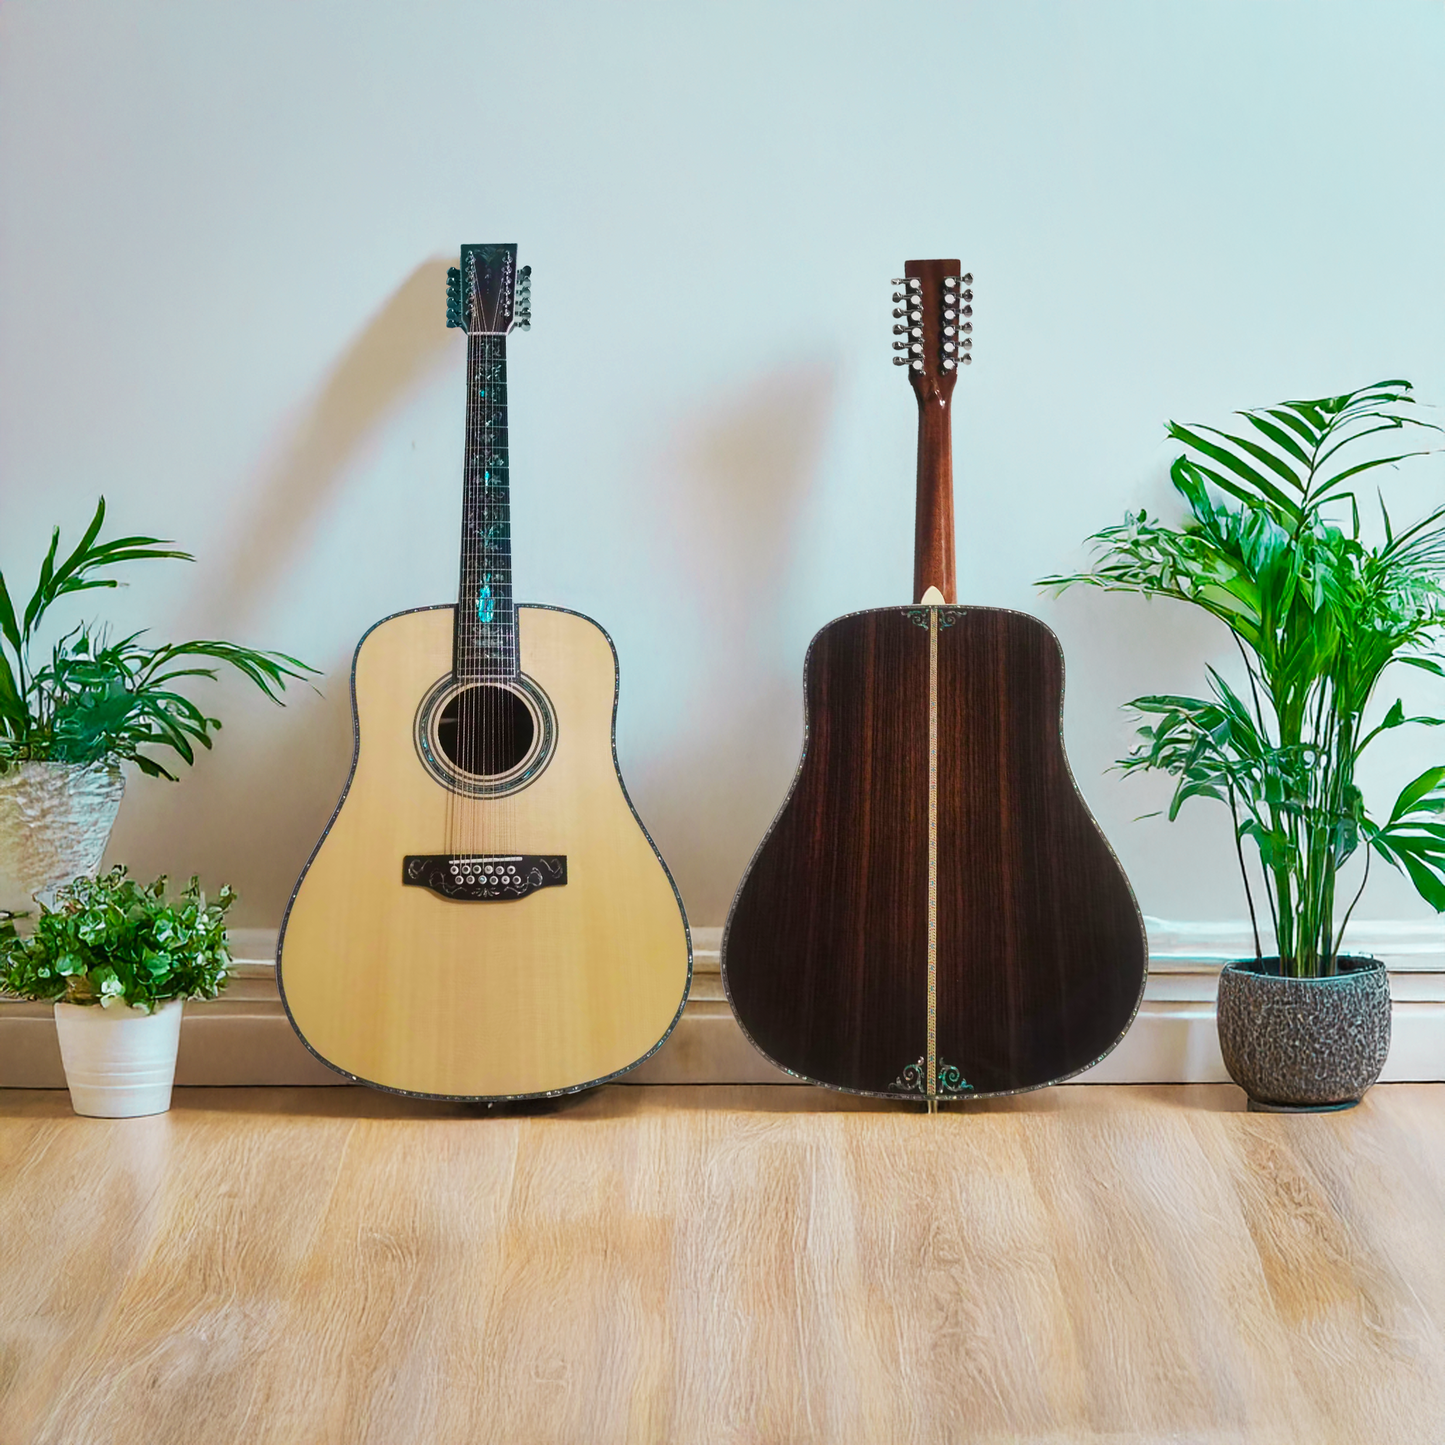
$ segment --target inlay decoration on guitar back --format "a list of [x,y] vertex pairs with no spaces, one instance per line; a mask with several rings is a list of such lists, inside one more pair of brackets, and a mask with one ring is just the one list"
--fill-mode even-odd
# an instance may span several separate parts
[[385,618],[361,639],[352,674],[356,750],[346,790],[294,893],[282,929],[277,971],[287,1012],[308,1047],[331,1066],[367,1084],[407,1093],[470,1099],[504,1099],[563,1093],[604,1081],[656,1050],[679,1018],[692,970],[689,931],[672,879],[627,799],[613,749],[618,666],[609,637],[577,612],[512,603],[505,336],[528,325],[528,272],[515,272],[516,246],[467,246],[449,281],[448,321],[468,332],[468,389],[460,601]]
[[725,929],[722,965],[726,992],[743,1029],[767,1057],[802,1078],[858,1092],[937,1101],[1012,1092],[1056,1082],[1089,1066],[1113,1048],[1138,1011],[1148,961],[1143,925],[1127,881],[1073,782],[1061,740],[1063,657],[1054,633],[1027,613],[955,605],[950,402],[959,367],[972,361],[972,288],[956,261],[912,261],[895,295],[898,363],[907,366],[919,408],[914,604],[839,617],[816,634],[805,661],[806,736],[803,757],[788,799],[747,869]]

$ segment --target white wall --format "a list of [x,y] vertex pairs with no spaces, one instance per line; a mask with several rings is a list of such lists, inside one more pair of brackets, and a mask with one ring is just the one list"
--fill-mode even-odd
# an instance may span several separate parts
[[[101,602],[121,626],[230,637],[299,654],[326,669],[321,688],[279,711],[229,683],[209,695],[228,723],[215,751],[177,786],[135,779],[111,849],[114,859],[239,886],[238,923],[273,924],[344,779],[350,751],[346,672],[356,637],[381,614],[452,595],[458,507],[462,342],[444,328],[443,271],[461,241],[517,240],[535,271],[535,329],[511,347],[518,596],[581,608],[609,627],[623,660],[620,755],[634,799],[672,865],[696,923],[715,924],[791,776],[800,740],[800,660],[811,632],[840,611],[906,600],[910,577],[913,399],[889,360],[887,282],[907,256],[960,255],[978,276],[978,359],[958,397],[959,559],[963,599],[1034,609],[1060,632],[1070,662],[1067,732],[1074,772],[1152,915],[1221,920],[1241,914],[1222,817],[1135,822],[1164,792],[1104,772],[1128,738],[1117,704],[1142,691],[1197,687],[1205,660],[1226,656],[1219,631],[1177,609],[1105,596],[1040,597],[1032,579],[1082,564],[1081,538],[1131,506],[1166,500],[1164,418],[1223,420],[1230,409],[1405,375],[1427,401],[1445,402],[1445,11],[1437,0],[1271,3],[612,3],[214,4],[8,0],[0,30],[0,566],[27,582],[52,522],[74,534],[103,490],[117,526],[178,538],[200,561],[156,566]],[[1445,468],[1437,458],[1398,485],[1402,512],[1440,497]],[[1408,887],[1383,877],[1365,909],[1377,918],[1421,915]],[[1391,779],[1433,758],[1430,736],[1382,761]]]

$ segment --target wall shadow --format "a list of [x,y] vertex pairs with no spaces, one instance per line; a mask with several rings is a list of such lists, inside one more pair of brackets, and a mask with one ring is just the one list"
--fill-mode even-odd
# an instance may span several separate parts
[[[335,656],[307,658],[323,669],[316,688],[293,683],[281,709],[229,672],[206,688],[203,707],[226,721],[213,753],[201,753],[178,787],[132,774],[105,862],[125,861],[138,876],[200,874],[210,887],[229,881],[241,895],[230,920],[233,926],[275,926],[280,920],[297,878],[335,806],[353,755],[348,676],[354,637]],[[276,462],[258,470],[259,481],[220,565],[200,572],[189,615],[197,635],[245,636],[245,617],[264,606],[283,583],[335,502],[357,454],[422,387],[455,361],[456,340],[445,326],[445,257],[419,264],[372,316],[330,369]]]
[[272,592],[335,497],[350,462],[387,420],[434,376],[453,363],[457,341],[445,324],[447,258],[433,258],[419,265],[374,314],[332,368],[295,431],[293,439],[265,481],[233,543],[227,563],[205,590],[204,613],[229,625]]

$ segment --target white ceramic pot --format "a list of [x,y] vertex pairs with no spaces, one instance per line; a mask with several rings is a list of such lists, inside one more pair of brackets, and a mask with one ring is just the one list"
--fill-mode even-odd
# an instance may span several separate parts
[[166,1112],[170,1106],[184,1001],[176,998],[158,1006],[151,1015],[119,1003],[110,1006],[57,1003],[54,1007],[60,1048],[73,1109],[78,1115],[109,1118],[138,1117]]
[[49,902],[55,888],[79,876],[96,874],[123,797],[125,782],[121,768],[112,762],[84,765],[49,762],[22,762],[0,774],[0,909],[33,912],[36,895]]

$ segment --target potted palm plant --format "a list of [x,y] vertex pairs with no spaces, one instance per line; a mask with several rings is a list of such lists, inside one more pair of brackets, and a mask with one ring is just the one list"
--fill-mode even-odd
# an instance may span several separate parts
[[[1139,721],[1136,746],[1117,766],[1126,774],[1158,770],[1176,779],[1168,817],[1193,798],[1210,798],[1228,807],[1255,940],[1255,958],[1226,965],[1221,975],[1217,1023],[1225,1065],[1256,1107],[1320,1109],[1355,1104],[1382,1070],[1389,1047],[1390,998],[1382,964],[1342,952],[1351,915],[1367,882],[1372,855],[1403,871],[1430,906],[1445,910],[1445,767],[1430,767],[1404,786],[1385,815],[1367,808],[1356,771],[1365,749],[1403,726],[1440,724],[1445,718],[1407,715],[1402,701],[1372,710],[1381,678],[1397,663],[1445,678],[1445,506],[1401,529],[1379,497],[1377,523],[1366,535],[1356,488],[1365,474],[1427,453],[1380,443],[1430,425],[1413,416],[1410,383],[1391,379],[1343,395],[1245,411],[1240,432],[1169,423],[1167,434],[1185,448],[1170,470],[1187,515],[1175,526],[1140,511],[1091,537],[1097,556],[1089,571],[1043,580],[1058,589],[1077,584],[1179,600],[1211,614],[1228,630],[1242,661],[1235,682],[1209,667],[1207,696],[1146,695],[1127,704]],[[1275,948],[1266,956],[1245,847],[1254,854]],[[1352,859],[1359,873],[1341,881]]]
[[151,647],[140,632],[115,640],[93,622],[77,625],[42,649],[40,637],[56,604],[72,594],[119,585],[113,569],[145,559],[193,559],[150,535],[101,539],[106,507],[102,497],[82,538],[67,556],[59,553],[60,529],[55,529],[30,600],[18,611],[0,572],[0,908],[21,909],[73,877],[97,871],[126,786],[121,764],[129,762],[149,776],[176,780],[164,760],[193,763],[196,744],[208,748],[220,723],[175,688],[186,679],[215,679],[217,664],[236,669],[278,702],[287,682],[314,670],[285,654],[260,652],[224,641],[202,640]]
[[42,903],[38,922],[31,936],[19,937],[10,918],[0,919],[0,989],[29,999],[54,1002],[57,1032],[73,1108],[79,1114],[97,1117],[132,1117],[164,1112],[169,1109],[184,1002],[187,997],[215,997],[224,983],[229,960],[223,916],[236,896],[227,886],[209,903],[194,877],[176,897],[167,897],[164,876],[148,886],[138,884],[119,866],[98,878],[81,876],[57,888],[53,908]]

